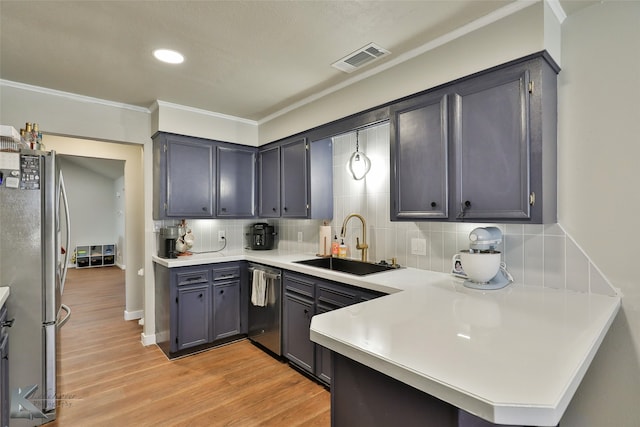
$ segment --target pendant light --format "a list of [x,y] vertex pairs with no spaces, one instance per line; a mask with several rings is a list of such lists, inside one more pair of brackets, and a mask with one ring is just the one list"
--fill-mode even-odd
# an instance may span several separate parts
[[356,150],[351,156],[348,163],[348,168],[352,175],[355,180],[359,180],[363,179],[370,169],[371,163],[368,157],[364,153],[359,151],[359,133],[360,132],[356,131]]

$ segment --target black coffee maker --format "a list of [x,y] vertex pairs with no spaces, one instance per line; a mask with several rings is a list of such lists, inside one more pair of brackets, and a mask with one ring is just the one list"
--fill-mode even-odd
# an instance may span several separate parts
[[179,237],[178,226],[169,226],[161,228],[160,233],[158,252],[158,256],[162,258],[177,258],[176,242]]
[[268,250],[273,249],[274,245],[275,237],[276,233],[275,232],[274,226],[270,225],[267,223],[257,223],[252,225],[248,234],[250,242],[250,248],[254,250]]

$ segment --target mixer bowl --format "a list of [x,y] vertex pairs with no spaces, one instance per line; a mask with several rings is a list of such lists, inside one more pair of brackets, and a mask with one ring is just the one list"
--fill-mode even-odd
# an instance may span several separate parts
[[496,276],[500,268],[501,258],[501,253],[497,251],[475,251],[471,253],[467,250],[460,251],[459,255],[462,263],[462,267],[468,278],[472,281],[478,283],[487,283]]

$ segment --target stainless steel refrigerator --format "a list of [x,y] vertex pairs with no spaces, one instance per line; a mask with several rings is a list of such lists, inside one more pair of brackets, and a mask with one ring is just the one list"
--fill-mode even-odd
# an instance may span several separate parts
[[10,286],[10,294],[6,304],[9,319],[15,319],[9,331],[9,348],[10,426],[30,426],[43,424],[55,420],[57,395],[56,380],[57,363],[56,359],[57,331],[69,318],[70,310],[61,301],[67,271],[69,235],[69,218],[63,179],[57,164],[55,152],[24,150],[20,152],[0,152],[0,286]]

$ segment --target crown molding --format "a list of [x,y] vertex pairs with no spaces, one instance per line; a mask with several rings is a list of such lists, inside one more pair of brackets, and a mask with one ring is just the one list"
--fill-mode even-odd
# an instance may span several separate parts
[[561,25],[567,17],[566,13],[562,7],[559,0],[545,0],[545,1],[550,7],[550,8],[558,20],[558,21]]
[[160,100],[156,100],[150,107],[150,111],[155,111],[161,107],[165,107],[208,116],[241,123],[256,126],[260,123],[256,121],[243,118],[210,111],[201,109],[168,102]]
[[130,110],[146,114],[150,114],[150,110],[147,108],[123,103],[119,103],[102,99],[51,89],[27,84],[1,79],[0,80],[0,86],[6,86],[37,93],[65,98],[80,102],[102,105],[115,108]]

